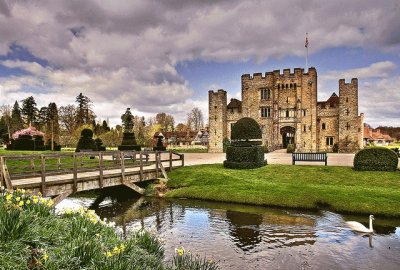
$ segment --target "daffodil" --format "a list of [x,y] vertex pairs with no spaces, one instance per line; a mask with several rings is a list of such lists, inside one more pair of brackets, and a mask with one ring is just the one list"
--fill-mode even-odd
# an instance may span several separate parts
[[16,201],[18,202],[22,199],[20,197],[16,197]]
[[29,205],[31,202],[29,199],[26,201],[26,205]]
[[109,251],[106,252],[106,257],[108,258],[112,256],[112,253]]
[[6,196],[6,200],[9,201],[11,201],[12,197],[12,195],[10,194]]
[[182,247],[178,248],[175,248],[175,252],[180,256],[183,256],[185,252],[184,248]]
[[113,250],[114,254],[119,254],[121,251],[119,247],[117,246],[115,246]]
[[120,248],[122,252],[125,251],[126,247],[123,243],[120,245]]
[[43,257],[42,257],[44,261],[47,261],[49,257],[47,253],[44,253]]
[[37,198],[33,198],[33,203],[36,204],[37,204],[39,200]]
[[24,201],[20,201],[18,204],[19,206],[23,206],[24,205]]

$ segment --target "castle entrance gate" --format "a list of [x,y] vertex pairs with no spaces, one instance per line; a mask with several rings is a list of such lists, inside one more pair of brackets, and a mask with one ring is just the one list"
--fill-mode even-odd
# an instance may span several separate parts
[[285,126],[280,129],[280,131],[282,138],[282,145],[285,150],[289,144],[293,144],[294,146],[295,132],[295,128],[289,126]]

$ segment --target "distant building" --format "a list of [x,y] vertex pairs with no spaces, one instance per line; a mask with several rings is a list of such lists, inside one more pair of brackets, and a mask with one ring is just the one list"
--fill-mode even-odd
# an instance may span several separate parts
[[168,146],[168,145],[172,146],[199,145],[207,146],[208,144],[208,137],[209,135],[207,129],[204,129],[199,131],[195,131],[188,129],[185,131],[180,132],[178,131],[169,132],[159,131],[161,132],[156,132],[153,137],[155,142],[160,133],[164,136],[164,146]]
[[226,90],[209,91],[209,152],[222,152],[224,138],[230,138],[231,130],[236,121],[243,117],[250,117],[256,120],[262,128],[263,143],[271,150],[286,148],[288,144],[293,144],[297,151],[333,151],[336,144],[340,152],[354,152],[363,147],[363,114],[358,112],[358,80],[354,77],[349,84],[343,79],[339,80],[339,96],[335,92],[327,101],[317,102],[317,71],[312,66],[306,74],[302,68],[295,68],[292,74],[289,69],[283,69],[283,74],[278,70],[265,73],[264,77],[262,73],[254,73],[252,77],[248,74],[241,75],[241,92],[242,100],[232,99],[228,104]]
[[388,145],[394,141],[394,139],[389,135],[383,132],[379,129],[373,129],[370,125],[366,124],[364,124],[364,137],[363,135],[364,141],[364,146],[368,145],[369,144],[373,144],[377,146],[383,146]]

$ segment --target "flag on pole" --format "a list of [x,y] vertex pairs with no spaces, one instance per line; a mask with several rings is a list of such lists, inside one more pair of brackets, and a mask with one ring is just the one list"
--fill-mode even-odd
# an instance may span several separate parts
[[305,41],[305,48],[308,48],[309,43],[308,40],[308,33],[307,33]]

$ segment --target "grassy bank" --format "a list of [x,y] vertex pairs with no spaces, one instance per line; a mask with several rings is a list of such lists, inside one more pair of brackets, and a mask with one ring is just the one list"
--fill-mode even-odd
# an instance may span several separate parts
[[333,211],[362,214],[371,214],[395,217],[400,217],[400,172],[357,172],[347,167],[313,166],[269,165],[261,168],[250,170],[239,170],[225,169],[221,164],[192,166],[180,168],[169,173],[170,180],[167,184],[172,190],[167,193],[167,197],[180,197],[249,204],[308,209],[327,208]]
[[146,269],[203,269],[210,270],[217,269],[217,264],[186,254],[182,251],[175,256],[171,265],[167,265],[164,261],[164,249],[161,242],[153,235],[145,231],[134,232],[126,238],[116,231],[113,224],[102,220],[93,211],[84,209],[72,210],[66,210],[59,215],[55,214],[52,201],[36,195],[27,194],[22,189],[11,193],[5,192],[0,194],[0,269],[63,269],[76,270],[80,269],[113,270]]

